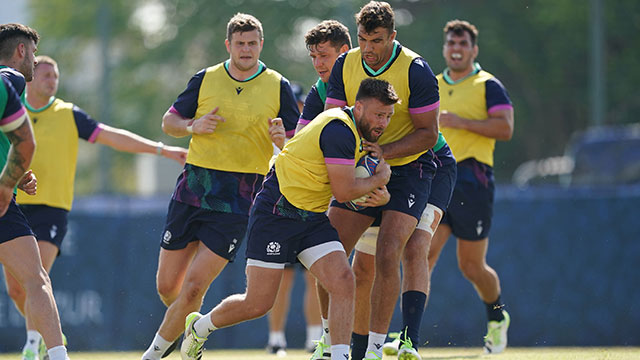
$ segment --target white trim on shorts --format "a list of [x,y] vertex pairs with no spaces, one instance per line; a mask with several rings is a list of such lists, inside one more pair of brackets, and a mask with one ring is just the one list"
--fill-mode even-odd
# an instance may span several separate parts
[[248,258],[247,261],[246,265],[248,266],[252,266],[271,269],[284,269],[286,264],[282,263],[267,262],[255,259]]
[[[365,254],[376,256],[377,239],[379,230],[379,227],[369,227],[355,245],[355,250]],[[435,229],[439,224],[434,224],[435,216],[436,212],[440,214],[440,219],[442,219],[443,210],[432,204],[427,204],[427,205],[421,216],[420,220],[416,227],[416,230],[420,230],[428,232],[432,237]]]
[[335,240],[320,244],[306,249],[299,253],[297,257],[302,264],[308,269],[318,260],[330,253],[337,251],[341,251],[346,254],[346,253],[342,244],[340,241]]
[[377,239],[379,231],[379,227],[371,227],[366,230],[358,241],[355,246],[355,250],[362,253],[374,256],[376,255],[376,249]]

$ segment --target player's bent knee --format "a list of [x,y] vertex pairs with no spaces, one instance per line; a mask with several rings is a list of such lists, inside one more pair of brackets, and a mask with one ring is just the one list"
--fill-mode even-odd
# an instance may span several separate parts
[[355,261],[352,266],[355,277],[356,283],[372,283],[375,275],[375,270],[373,262],[370,263],[364,262]]
[[378,252],[376,259],[376,272],[383,276],[392,272],[397,272],[399,268],[400,264],[400,258],[399,254],[393,253],[384,253]]
[[179,294],[179,288],[174,284],[170,284],[166,282],[159,282],[157,285],[157,292],[163,303],[168,306],[175,301]]
[[7,291],[7,292],[9,296],[14,302],[19,303],[23,303],[26,298],[26,293],[22,287],[20,285],[11,283],[12,284],[8,286]]
[[464,277],[473,282],[477,278],[478,278],[483,270],[482,264],[474,261],[459,261],[458,265],[461,272]]
[[207,288],[200,285],[194,282],[188,282],[183,285],[183,288],[179,296],[184,298],[182,299],[188,303],[201,303]]
[[345,267],[341,267],[341,269],[337,270],[332,274],[330,282],[325,287],[330,295],[343,296],[351,294],[355,291],[355,277],[351,269],[347,266]]

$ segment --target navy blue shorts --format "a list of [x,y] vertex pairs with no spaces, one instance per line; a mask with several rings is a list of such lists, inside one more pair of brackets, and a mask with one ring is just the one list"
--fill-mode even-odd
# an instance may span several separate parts
[[190,242],[200,241],[214,253],[232,262],[245,235],[249,216],[230,213],[218,212],[193,206],[173,200],[171,200],[162,237],[161,247],[168,250],[176,250],[185,248]]
[[451,201],[457,175],[457,167],[455,159],[448,145],[445,144],[441,149],[436,152],[435,160],[437,168],[436,173],[431,184],[431,191],[429,195],[428,204],[432,204],[440,209],[444,212],[446,211]]
[[[389,183],[386,186],[391,196],[389,203],[379,207],[368,207],[357,212],[375,219],[384,211],[389,210],[393,210],[407,214],[414,217],[419,221],[426,206],[429,195],[431,191],[431,184],[436,171],[432,159],[427,162],[418,160],[405,165],[391,167],[392,173]],[[331,206],[347,209],[354,212],[343,203],[332,200]]]
[[68,210],[43,205],[19,205],[36,237],[37,241],[44,241],[52,243],[59,249],[58,254],[59,255],[62,242],[67,232],[68,226]]
[[482,240],[488,236],[492,220],[494,196],[494,182],[493,169],[489,166],[474,159],[466,159],[457,165],[457,178],[451,202],[441,222],[451,227],[453,235],[463,240]]
[[310,221],[304,221],[274,214],[254,207],[252,210],[247,231],[247,247],[246,254],[247,258],[270,264],[280,264],[295,263],[302,252],[308,250],[300,258],[300,262],[309,268],[311,263],[326,254],[328,249],[337,245],[342,248],[337,231],[332,226],[326,216],[322,219]]
[[27,219],[19,208],[15,201],[15,194],[9,205],[7,212],[0,219],[0,244],[23,236],[35,236],[29,226]]

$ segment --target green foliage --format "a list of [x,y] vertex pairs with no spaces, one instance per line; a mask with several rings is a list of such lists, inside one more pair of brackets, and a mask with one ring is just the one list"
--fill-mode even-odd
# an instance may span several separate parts
[[[51,55],[59,61],[62,73],[60,95],[99,117],[102,101],[110,100],[111,118],[101,120],[168,143],[186,145],[186,139],[169,139],[160,129],[161,117],[196,71],[229,58],[224,43],[227,20],[236,12],[245,12],[257,16],[264,25],[265,45],[261,58],[270,67],[308,89],[317,77],[306,54],[302,34],[317,21],[330,18],[338,19],[349,27],[356,45],[353,15],[365,1],[259,0],[134,0],[83,1],[79,0],[30,0],[34,26],[42,34],[40,53]],[[504,83],[515,105],[515,133],[511,142],[499,142],[496,151],[496,173],[499,180],[508,181],[514,169],[526,160],[561,154],[571,133],[589,126],[589,88],[591,76],[589,66],[589,2],[582,0],[536,0],[524,1],[502,0],[400,0],[390,1],[397,14],[398,40],[423,55],[437,74],[446,66],[442,57],[442,28],[447,20],[459,18],[468,20],[479,27],[480,64]],[[635,36],[640,28],[640,2],[633,0],[603,1],[606,25],[607,124],[621,124],[637,121],[635,116],[640,110],[640,71],[636,65],[640,52]],[[106,97],[100,81],[103,59],[99,50],[104,20],[109,24],[109,57],[111,93]],[[113,161],[123,167],[131,166],[131,161]],[[153,25],[159,11],[165,19]]]

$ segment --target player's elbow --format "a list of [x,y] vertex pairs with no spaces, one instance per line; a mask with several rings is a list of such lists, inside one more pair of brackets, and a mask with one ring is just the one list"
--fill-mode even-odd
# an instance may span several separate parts
[[333,195],[336,200],[341,203],[347,202],[353,200],[353,199],[358,197],[351,188],[352,187],[346,186],[337,186],[339,187],[334,186],[332,189]]
[[513,133],[513,127],[512,125],[508,125],[504,127],[501,132],[497,138],[497,140],[504,141],[508,141],[512,139]]
[[422,129],[422,144],[425,150],[433,148],[436,144],[438,139],[439,133],[437,125],[434,127],[430,128]]
[[334,197],[338,202],[343,203],[347,202],[353,199],[352,198],[347,195],[347,193],[338,193],[334,192]]
[[162,119],[161,129],[165,134],[169,134],[168,124],[167,124],[169,120],[168,119],[170,115],[170,113],[168,112],[166,113],[165,113]]

